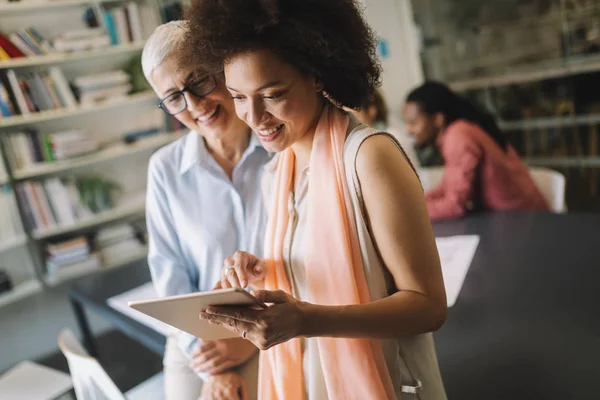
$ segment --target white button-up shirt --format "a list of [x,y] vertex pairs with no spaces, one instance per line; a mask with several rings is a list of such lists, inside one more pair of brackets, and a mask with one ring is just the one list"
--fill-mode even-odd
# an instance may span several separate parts
[[[160,297],[211,290],[219,280],[224,260],[239,250],[262,256],[266,217],[261,191],[262,166],[270,159],[270,155],[260,144],[253,133],[248,147],[233,172],[231,180],[208,152],[204,140],[193,130],[184,137],[159,150],[151,157],[148,170],[148,185],[146,203],[146,217],[149,240],[148,262],[156,291]],[[198,342],[196,337],[183,332],[177,332],[180,348],[189,356]]]

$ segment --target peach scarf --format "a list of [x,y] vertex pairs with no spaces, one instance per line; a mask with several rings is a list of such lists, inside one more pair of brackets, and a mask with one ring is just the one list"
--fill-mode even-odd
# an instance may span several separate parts
[[[343,150],[350,118],[332,105],[327,105],[321,115],[315,134],[309,167],[311,172],[308,193],[308,212],[305,262],[306,266],[306,280],[312,303],[323,305],[348,305],[370,302],[370,297],[361,256],[358,237],[344,167]],[[346,339],[321,337],[317,338],[321,362],[329,399],[396,399],[379,340],[365,339]],[[292,293],[283,258],[284,239],[288,222],[288,203],[294,172],[294,151],[289,148],[281,154],[276,171],[273,197],[267,229],[265,247],[267,274],[265,280],[265,290],[281,290]],[[264,400],[302,400],[305,394],[301,339],[294,339],[261,353],[259,375],[259,399]]]

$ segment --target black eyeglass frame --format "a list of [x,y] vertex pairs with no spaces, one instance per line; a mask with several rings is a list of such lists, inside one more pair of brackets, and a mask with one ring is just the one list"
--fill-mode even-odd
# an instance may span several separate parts
[[[180,90],[171,93],[162,99],[160,101],[157,106],[164,111],[167,115],[174,116],[181,113],[186,110],[188,106],[186,97],[184,92],[188,92],[197,98],[201,98],[206,96],[213,92],[217,87],[217,81],[214,75],[210,75],[209,78],[212,79],[213,85],[211,89],[203,94],[194,92],[191,87],[195,82],[190,83]],[[175,95],[181,95],[183,98],[183,108],[179,111],[175,113],[171,113],[167,108],[167,106],[163,103],[170,98]]]

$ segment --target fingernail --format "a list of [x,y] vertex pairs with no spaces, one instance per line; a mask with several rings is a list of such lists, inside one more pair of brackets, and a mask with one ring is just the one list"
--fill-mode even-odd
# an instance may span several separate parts
[[259,274],[263,272],[263,267],[261,266],[255,266],[254,269],[255,273]]
[[208,320],[208,323],[212,325],[216,325],[217,323],[216,322],[212,320]]
[[245,280],[241,280],[241,282],[240,282],[242,287],[246,287],[247,283],[247,281]]
[[206,313],[205,312],[201,312],[200,315],[200,319],[207,319],[208,317]]

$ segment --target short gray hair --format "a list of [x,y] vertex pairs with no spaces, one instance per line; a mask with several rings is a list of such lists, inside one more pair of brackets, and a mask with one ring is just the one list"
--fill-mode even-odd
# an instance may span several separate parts
[[170,56],[179,49],[185,40],[189,29],[189,21],[172,21],[157,27],[149,38],[144,46],[141,59],[142,67],[145,77],[152,87],[156,90],[155,86],[152,80],[152,74],[154,70]]

